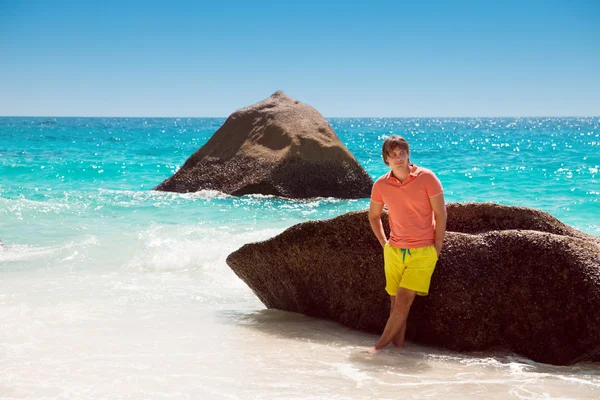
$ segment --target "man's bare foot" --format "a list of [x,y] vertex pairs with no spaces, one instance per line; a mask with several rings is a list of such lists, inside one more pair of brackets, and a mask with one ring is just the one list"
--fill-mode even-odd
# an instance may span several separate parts
[[363,350],[359,351],[364,354],[372,354],[376,353],[376,348],[373,346]]

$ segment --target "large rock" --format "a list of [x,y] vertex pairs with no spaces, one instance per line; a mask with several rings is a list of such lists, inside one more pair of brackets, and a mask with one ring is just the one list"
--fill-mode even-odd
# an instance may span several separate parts
[[[540,362],[567,364],[585,360],[600,361],[600,243],[598,238],[570,228],[548,214],[530,209],[489,204],[450,204],[448,208],[448,233],[431,285],[429,296],[416,299],[409,316],[407,338],[422,343],[461,351],[480,350],[501,346]],[[227,263],[240,278],[245,281],[266,306],[334,320],[351,327],[375,333],[382,333],[389,311],[389,297],[385,294],[382,250],[370,229],[365,211],[346,214],[331,220],[309,222],[296,225],[267,241],[245,245],[227,258]],[[388,230],[387,215],[383,224]]]
[[328,197],[349,198],[369,197],[373,181],[339,139],[326,120],[312,107],[297,101],[278,91],[266,100],[234,112],[202,148],[195,152],[176,173],[158,186],[155,190],[181,192],[192,192],[204,189],[211,189],[234,195],[241,195],[254,193],[294,198]]

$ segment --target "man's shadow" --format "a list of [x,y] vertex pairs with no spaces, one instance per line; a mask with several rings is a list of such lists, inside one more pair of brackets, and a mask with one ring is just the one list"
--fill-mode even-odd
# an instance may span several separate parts
[[238,311],[220,311],[217,316],[220,322],[226,323],[261,332],[269,336],[314,344],[319,344],[340,350],[342,357],[339,362],[350,362],[358,369],[377,369],[382,367],[391,368],[392,372],[407,374],[423,374],[430,370],[427,353],[422,346],[410,343],[403,349],[397,349],[390,345],[388,348],[374,352],[370,350],[379,336],[348,328],[336,322],[310,317],[297,313],[283,311],[272,309],[266,309],[248,312]]

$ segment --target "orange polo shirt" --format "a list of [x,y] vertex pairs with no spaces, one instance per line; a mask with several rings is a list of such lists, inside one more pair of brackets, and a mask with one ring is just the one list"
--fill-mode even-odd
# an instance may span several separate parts
[[443,190],[439,180],[432,171],[412,165],[408,179],[402,183],[393,176],[392,171],[380,177],[374,184],[372,189],[371,200],[376,203],[387,205],[391,232],[389,242],[392,246],[399,248],[418,248],[433,245],[435,241],[435,221],[429,198],[442,194]]

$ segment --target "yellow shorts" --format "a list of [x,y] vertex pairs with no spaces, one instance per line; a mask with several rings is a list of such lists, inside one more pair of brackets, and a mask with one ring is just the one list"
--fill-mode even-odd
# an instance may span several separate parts
[[386,292],[391,296],[396,296],[399,286],[411,290],[416,291],[417,295],[424,296],[428,295],[431,277],[438,259],[437,251],[433,245],[419,248],[407,249],[397,248],[387,243],[384,248],[384,258],[386,282]]

